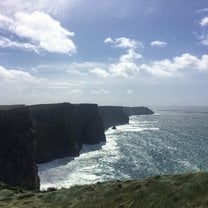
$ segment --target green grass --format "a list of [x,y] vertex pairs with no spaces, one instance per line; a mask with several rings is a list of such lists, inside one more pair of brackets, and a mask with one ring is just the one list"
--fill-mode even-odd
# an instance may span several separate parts
[[195,173],[176,175],[171,175],[150,177],[143,180],[119,181],[100,183],[92,185],[75,186],[69,189],[52,190],[45,192],[37,192],[25,191],[19,188],[11,188],[5,185],[0,185],[0,208],[69,208],[112,208],[180,208],[188,208],[192,207],[197,208],[208,208],[208,173],[199,172],[201,173]]

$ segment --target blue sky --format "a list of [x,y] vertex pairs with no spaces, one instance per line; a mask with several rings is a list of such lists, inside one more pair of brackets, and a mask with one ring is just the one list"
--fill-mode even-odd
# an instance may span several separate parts
[[24,103],[29,104],[59,102],[69,102],[78,103],[82,102],[117,105],[208,105],[208,0],[185,0],[181,1],[159,0],[116,0],[112,1],[104,0],[14,0],[0,0],[0,104]]

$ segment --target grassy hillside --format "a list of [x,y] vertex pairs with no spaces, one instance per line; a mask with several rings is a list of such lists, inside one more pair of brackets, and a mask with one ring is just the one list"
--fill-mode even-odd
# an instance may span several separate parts
[[69,189],[52,190],[45,192],[28,192],[18,188],[9,188],[8,186],[1,184],[0,187],[0,208],[66,208],[70,207],[75,208],[111,208],[109,207],[118,208],[175,208],[188,208],[193,207],[204,208],[208,208],[208,173],[195,173],[193,174],[172,175],[151,177],[143,180],[135,180],[122,182],[118,181],[113,182],[99,183],[94,185],[76,186]]

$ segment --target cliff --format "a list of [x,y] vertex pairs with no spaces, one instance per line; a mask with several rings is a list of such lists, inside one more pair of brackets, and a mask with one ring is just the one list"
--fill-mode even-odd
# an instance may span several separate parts
[[145,115],[154,114],[154,112],[150,109],[146,107],[142,107],[144,106],[140,107],[124,107],[124,110],[128,116],[135,115]]
[[82,128],[81,140],[83,144],[96,144],[100,142],[105,142],[106,140],[104,132],[104,127],[103,122],[99,114],[98,107],[98,105],[96,104],[81,104],[76,106],[79,108],[79,112],[81,117],[82,124]]
[[124,108],[121,106],[99,106],[99,113],[103,121],[104,127],[106,129],[117,125],[128,124],[129,120],[129,119],[128,115],[124,112]]
[[34,149],[36,140],[36,136],[33,128],[29,110],[27,107],[22,107],[15,109],[6,111],[0,111],[0,180],[12,186],[18,186],[22,187],[26,189],[39,189],[39,183],[38,170],[34,160]]
[[62,103],[60,104],[55,104],[35,105],[27,107],[17,106],[13,110],[13,106],[4,106],[4,110],[0,110],[0,180],[12,186],[18,186],[27,189],[39,189],[39,183],[38,170],[35,163],[47,162],[57,158],[62,158],[68,156],[78,156],[81,148],[83,144],[95,144],[101,142],[105,142],[104,125],[98,113],[98,106],[95,104],[82,104],[76,105],[68,103]]
[[68,103],[62,103],[58,104],[50,104],[38,105],[30,106],[30,109],[34,128],[37,133],[36,163],[41,163],[50,161],[56,158],[62,158],[68,156],[78,156],[81,148],[83,144],[93,144],[105,141],[104,129],[102,121],[98,113],[98,106],[95,104],[81,104],[77,105]]
[[150,177],[142,180],[116,181],[112,182],[99,183],[91,185],[75,186],[68,189],[62,189],[58,190],[52,189],[46,192],[30,192],[19,189],[11,188],[3,184],[0,184],[0,207],[9,208],[26,208],[30,207],[49,208],[64,208],[68,207],[77,208],[93,208],[97,207],[108,208],[139,208],[137,207],[146,208],[204,208],[208,207],[208,201],[207,197],[208,191],[208,173],[198,173],[200,172],[192,174],[170,175]]

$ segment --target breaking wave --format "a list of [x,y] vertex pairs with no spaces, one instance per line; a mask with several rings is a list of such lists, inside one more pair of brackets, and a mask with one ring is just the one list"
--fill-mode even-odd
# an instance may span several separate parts
[[63,159],[58,159],[48,163],[38,165],[41,182],[41,190],[45,189],[49,187],[69,187],[75,185],[89,184],[99,182],[107,181],[109,180],[142,178],[147,176],[170,173],[174,173],[192,171],[197,171],[201,169],[206,170],[208,167],[207,161],[208,155],[206,148],[208,144],[208,130],[207,126],[208,120],[207,114],[198,114],[176,113],[172,111],[158,111],[155,115],[136,116],[132,116],[128,125],[117,126],[116,130],[110,129],[106,131],[106,139],[107,141],[105,145],[84,145],[79,157],[75,158],[68,157]]

